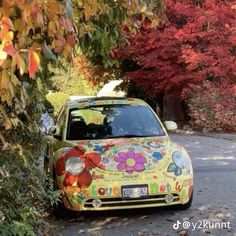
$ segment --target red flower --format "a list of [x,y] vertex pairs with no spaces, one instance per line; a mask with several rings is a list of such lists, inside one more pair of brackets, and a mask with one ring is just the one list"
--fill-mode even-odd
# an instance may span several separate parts
[[58,159],[56,163],[55,172],[56,170],[56,175],[59,176],[63,175],[65,172],[65,160],[66,162],[65,157],[62,157]]
[[99,153],[88,153],[87,155],[86,153],[83,159],[85,163],[86,169],[91,170],[93,168],[97,167],[101,161],[101,157]]
[[[63,185],[66,186],[71,186],[75,184],[76,183],[78,187],[82,188],[83,187],[89,187],[92,181],[92,177],[89,171],[90,170],[98,166],[100,166],[101,158],[100,154],[95,152],[91,153],[86,153],[85,155],[85,150],[82,146],[78,146],[63,154],[63,156],[58,159],[56,163],[56,174],[59,176],[66,174],[64,178]],[[74,175],[70,173],[65,170],[65,165],[66,161],[71,157],[76,157],[80,158],[84,161],[85,165],[85,169],[80,174],[76,175]]]
[[76,183],[77,184],[78,179],[78,175],[74,175],[67,172],[63,182],[64,187],[65,186],[71,186]]
[[110,148],[114,146],[114,144],[108,144],[104,146],[104,151],[106,151],[110,149]]
[[81,188],[84,188],[89,187],[92,181],[92,177],[89,171],[85,169],[78,177],[77,185]]

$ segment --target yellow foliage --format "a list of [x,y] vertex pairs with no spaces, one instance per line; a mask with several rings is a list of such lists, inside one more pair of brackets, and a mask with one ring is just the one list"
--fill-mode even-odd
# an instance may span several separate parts
[[85,1],[83,8],[84,8],[84,15],[86,20],[89,20],[90,17],[96,15],[100,8],[100,3],[96,0],[87,0],[89,1]]
[[7,57],[7,53],[3,51],[4,45],[0,44],[0,60],[5,60]]
[[0,82],[1,88],[5,89],[9,89],[9,85],[10,79],[9,72],[7,70],[3,70],[1,74],[1,84]]
[[25,71],[26,67],[24,59],[18,54],[16,57],[16,61],[17,67],[20,71],[20,73],[22,76]]
[[4,44],[13,40],[13,36],[14,36],[12,31],[9,31],[3,38],[2,43]]
[[8,130],[12,129],[12,124],[10,120],[6,120],[3,125],[4,125],[5,129]]

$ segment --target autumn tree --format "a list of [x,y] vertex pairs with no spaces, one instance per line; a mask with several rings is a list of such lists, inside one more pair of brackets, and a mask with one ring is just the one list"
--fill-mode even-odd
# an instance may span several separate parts
[[181,1],[165,0],[166,12],[166,19],[165,23],[156,28],[150,27],[149,21],[144,22],[140,27],[140,32],[134,35],[129,32],[127,33],[130,43],[129,45],[115,51],[115,57],[124,60],[128,60],[136,62],[136,66],[126,73],[127,78],[131,81],[133,81],[146,90],[149,95],[159,92],[164,92],[166,96],[170,97],[181,98],[182,91],[187,88],[191,84],[196,84],[203,80],[215,81],[222,79],[229,81],[230,86],[236,83],[236,49],[235,45],[236,39],[236,6],[231,2],[210,0],[200,1],[193,1],[187,0]]

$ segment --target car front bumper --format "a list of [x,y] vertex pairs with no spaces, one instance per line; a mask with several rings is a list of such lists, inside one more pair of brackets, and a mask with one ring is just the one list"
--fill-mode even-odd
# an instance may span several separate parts
[[[118,182],[116,181],[104,184],[104,182],[99,182],[99,180],[94,184],[87,188],[82,189],[77,187],[65,187],[61,188],[63,201],[66,208],[71,210],[78,211],[94,211],[107,210],[130,209],[136,208],[159,207],[173,205],[186,204],[190,199],[192,193],[193,179],[189,177],[185,176],[186,177],[172,178],[166,177],[164,178],[156,179],[152,181],[144,181],[140,180],[132,181]],[[125,199],[122,197],[121,188],[123,186],[138,186],[144,184],[148,185],[148,197],[144,198],[139,198]],[[169,194],[173,195],[173,200],[170,204],[166,202],[165,197]]]

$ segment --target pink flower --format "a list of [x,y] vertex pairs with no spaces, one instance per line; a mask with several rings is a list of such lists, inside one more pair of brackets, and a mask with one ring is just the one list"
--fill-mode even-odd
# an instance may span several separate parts
[[144,169],[144,163],[146,163],[146,159],[142,154],[133,152],[131,151],[127,151],[129,152],[119,152],[117,157],[113,160],[120,163],[117,165],[117,169],[123,171],[125,171],[131,174],[133,171],[142,172]]

